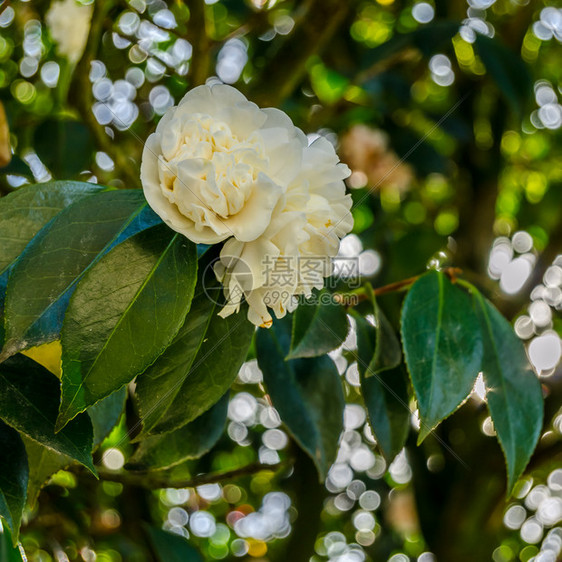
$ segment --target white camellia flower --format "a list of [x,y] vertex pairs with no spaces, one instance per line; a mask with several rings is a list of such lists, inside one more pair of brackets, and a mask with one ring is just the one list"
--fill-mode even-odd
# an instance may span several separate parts
[[145,195],[150,205],[170,227],[196,243],[212,244],[225,241],[214,273],[223,284],[228,303],[219,314],[226,316],[238,310],[244,297],[249,306],[248,318],[256,325],[270,327],[272,320],[268,307],[280,318],[295,307],[297,295],[310,295],[313,288],[322,288],[324,280],[332,271],[329,259],[337,254],[340,240],[352,228],[351,197],[345,194],[344,180],[349,174],[348,168],[340,163],[331,143],[321,137],[309,145],[307,138],[282,111],[270,108],[260,109],[234,88],[222,85],[200,86],[187,93],[180,103],[165,114],[154,133],[147,140],[142,158],[141,177]]
[[57,49],[59,54],[66,57],[72,63],[76,63],[82,55],[87,41],[93,9],[93,4],[85,5],[80,3],[75,0],[64,0],[60,1],[53,1],[46,15],[46,21],[53,39],[57,44]]

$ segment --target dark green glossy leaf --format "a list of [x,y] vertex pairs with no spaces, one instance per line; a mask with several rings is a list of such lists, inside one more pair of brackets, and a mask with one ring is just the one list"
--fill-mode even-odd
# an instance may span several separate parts
[[491,38],[478,33],[473,47],[485,66],[489,74],[495,81],[514,112],[521,115],[533,92],[533,82],[528,68],[517,53],[512,51],[496,38]]
[[154,527],[146,526],[148,536],[156,554],[159,562],[203,562],[203,558],[194,547],[191,546],[185,538],[175,535]]
[[408,404],[407,376],[403,367],[397,367],[393,369],[387,370],[368,378],[361,374],[361,389],[367,410],[369,421],[378,444],[385,458],[390,462],[404,447],[410,429],[410,412]]
[[89,417],[85,414],[77,418],[61,431],[55,434],[55,426],[60,398],[59,382],[56,376],[32,360],[22,355],[17,355],[0,364],[0,418],[9,425],[31,439],[55,451],[72,457],[95,473],[91,456],[93,440],[93,430]]
[[407,381],[403,367],[396,365],[392,368],[388,368],[375,372],[374,367],[377,356],[376,352],[378,332],[372,324],[358,314],[354,312],[357,328],[357,360],[360,376],[361,388],[370,424],[379,446],[385,457],[389,462],[400,452],[404,445],[409,432],[411,414],[408,403]]
[[169,468],[177,465],[189,459],[199,458],[206,453],[217,443],[223,432],[226,419],[229,399],[229,392],[207,411],[191,422],[176,430],[166,434],[146,437],[141,441],[140,446],[131,460],[128,468],[135,469],[148,469],[152,470]]
[[420,443],[437,424],[453,412],[470,394],[481,366],[482,352],[482,339],[477,318],[469,295],[451,283],[445,275],[433,270],[417,280],[407,294],[402,311],[401,330],[406,361],[418,403],[421,423],[419,438]]
[[47,119],[35,130],[34,147],[42,161],[56,177],[63,178],[71,177],[90,167],[93,155],[94,145],[88,127],[79,121],[64,119]]
[[18,432],[0,421],[0,515],[10,528],[15,541],[17,541],[22,514],[25,505],[28,476],[28,463],[25,448]]
[[240,368],[246,357],[254,331],[254,326],[247,319],[245,306],[239,312],[224,319],[218,316],[219,307],[199,283],[192,306],[184,324],[166,351],[137,380],[136,394],[145,433],[159,434],[175,430],[200,416],[221,398],[234,381]]
[[3,530],[0,522],[0,561],[5,562],[26,562],[27,560],[22,549],[21,545],[14,546],[14,544],[9,529],[5,528]]
[[323,481],[327,473],[337,454],[340,435],[343,428],[343,412],[345,403],[340,378],[332,360],[327,356],[289,360],[285,360],[290,344],[290,318],[275,322],[272,328],[258,330],[256,339],[258,363],[264,375],[264,381],[273,404],[278,411],[283,421],[295,439],[313,460]]
[[322,355],[340,346],[347,336],[349,326],[346,313],[343,306],[332,301],[331,295],[325,290],[314,295],[310,301],[304,301],[298,307],[293,316],[292,338],[290,351],[288,358],[312,357]]
[[71,204],[106,189],[94,184],[79,182],[64,182],[51,182],[24,187],[0,199],[0,245],[2,249],[0,256],[0,346],[3,346],[3,339],[4,326],[3,315],[5,295],[10,269],[14,264],[27,245],[40,231],[43,227],[61,211]]
[[41,229],[45,225],[61,211],[71,204],[106,189],[98,185],[80,182],[74,182],[57,181],[23,187],[12,193],[0,199],[0,243],[2,250],[0,257],[0,274],[4,273],[20,255],[31,240]]
[[[66,468],[75,462],[71,457],[56,452],[24,436],[23,438],[29,462],[29,480],[27,490],[27,500],[29,505],[34,505],[41,490],[55,473]],[[97,448],[117,423],[123,411],[126,397],[126,388],[123,388],[91,407],[87,412],[91,420],[93,428],[93,448]]]
[[27,247],[10,274],[5,306],[6,343],[2,355],[6,357],[26,348],[56,339],[59,335],[65,310],[74,289],[86,271],[114,246],[134,234],[158,223],[160,219],[150,210],[140,190],[122,190],[102,192],[77,202],[60,212]]
[[374,351],[372,358],[369,362],[369,367],[365,373],[366,378],[390,369],[394,369],[402,363],[402,354],[400,344],[394,329],[378,304],[370,287],[369,288],[374,313],[373,315],[376,334]]
[[149,432],[167,412],[171,404],[178,396],[182,396],[181,389],[190,372],[191,367],[197,362],[196,358],[205,338],[206,333],[213,316],[217,313],[215,303],[209,299],[198,283],[190,311],[182,327],[171,344],[152,366],[137,379],[135,397],[137,398],[144,431]]
[[523,344],[514,332],[512,327],[490,302],[485,299],[476,289],[472,288],[473,297],[480,321],[484,345],[484,353],[481,367],[487,390],[487,403],[499,441],[506,458],[509,494],[528,463],[540,437],[543,421],[543,400],[540,382],[530,368]]
[[145,370],[167,347],[180,328],[190,307],[197,275],[196,246],[184,237],[172,231],[165,225],[159,225],[135,235],[116,247],[91,268],[78,286],[69,303],[61,333],[62,355],[62,399],[57,427],[62,427],[80,412],[119,389]]

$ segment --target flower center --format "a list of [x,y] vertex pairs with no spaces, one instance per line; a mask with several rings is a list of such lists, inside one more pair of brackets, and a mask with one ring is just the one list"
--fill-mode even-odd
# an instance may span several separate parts
[[[238,213],[250,196],[260,171],[267,169],[267,161],[261,137],[255,133],[243,140],[232,132],[228,124],[205,114],[194,114],[182,123],[181,130],[176,131],[175,145],[160,160],[160,176],[164,193],[171,203],[176,204],[182,213],[197,224],[206,225],[207,210],[223,218],[227,218]],[[186,199],[186,190],[192,193]]]

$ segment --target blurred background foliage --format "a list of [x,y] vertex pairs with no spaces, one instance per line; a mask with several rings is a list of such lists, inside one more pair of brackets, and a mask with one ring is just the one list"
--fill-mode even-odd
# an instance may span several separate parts
[[[313,466],[291,442],[263,391],[261,372],[250,355],[230,396],[227,425],[217,447],[203,457],[148,476],[122,478],[121,468],[134,451],[127,434],[135,422],[134,405],[127,402],[126,411],[97,454],[105,468],[100,481],[77,469],[57,471],[25,518],[21,540],[30,561],[254,560],[327,560],[340,561],[557,561],[562,543],[562,377],[559,369],[562,297],[562,168],[561,164],[562,10],[549,0],[434,0],[418,2],[394,0],[220,0],[216,1],[110,0],[91,2],[2,1],[0,5],[0,193],[7,194],[27,183],[73,178],[120,187],[138,187],[142,144],[162,114],[194,86],[213,79],[233,84],[259,105],[282,107],[311,138],[321,134],[332,140],[354,173],[347,182],[354,198],[355,231],[342,242],[342,257],[358,256],[362,275],[378,286],[421,273],[429,264],[461,267],[467,277],[486,289],[502,312],[514,321],[517,334],[528,343],[528,355],[543,384],[546,400],[545,431],[526,477],[506,504],[504,463],[483,403],[485,397],[481,383],[463,408],[417,449],[415,415],[407,448],[388,466],[378,450],[357,392],[359,374],[347,351],[355,347],[353,330],[342,348],[331,354],[343,379],[348,403],[339,456],[324,486],[319,484]],[[35,358],[54,371],[58,365],[56,345],[34,352]],[[398,323],[399,301],[395,295],[382,300],[392,322]],[[0,559],[18,559],[5,534],[0,535]],[[184,479],[186,487],[170,489],[165,482]],[[170,539],[160,528],[190,539]]]

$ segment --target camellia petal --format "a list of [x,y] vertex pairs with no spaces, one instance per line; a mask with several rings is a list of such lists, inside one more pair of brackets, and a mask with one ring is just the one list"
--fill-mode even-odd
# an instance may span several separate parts
[[[341,163],[332,145],[322,136],[309,145],[307,138],[282,111],[270,108],[261,109],[229,85],[200,86],[187,93],[177,107],[169,109],[145,145],[141,170],[141,178],[147,201],[170,227],[196,243],[213,244],[225,241],[214,270],[216,277],[222,282],[227,303],[219,315],[224,317],[238,311],[243,300],[249,305],[248,317],[255,325],[269,327],[272,323],[271,309],[279,318],[296,308],[298,295],[309,295],[313,288],[323,288],[323,278],[331,274],[330,259],[338,253],[339,240],[352,229],[351,197],[345,193],[344,179],[349,175],[349,169]],[[320,265],[311,273],[303,263],[315,259]]]

